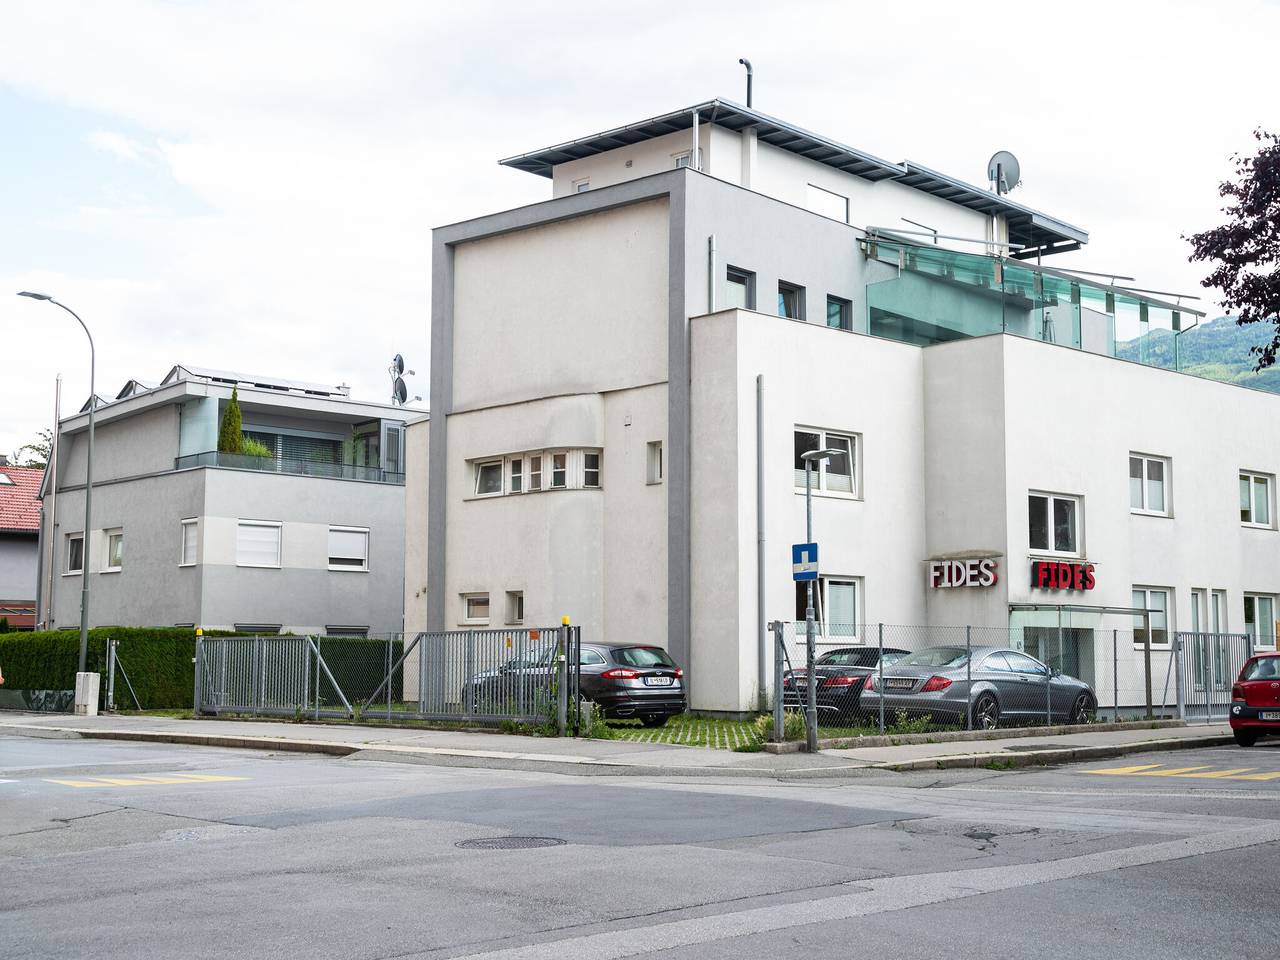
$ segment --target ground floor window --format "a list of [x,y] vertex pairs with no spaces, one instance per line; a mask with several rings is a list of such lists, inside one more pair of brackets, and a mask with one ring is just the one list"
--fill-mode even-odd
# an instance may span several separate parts
[[464,624],[473,625],[485,625],[489,624],[490,608],[489,593],[462,594],[462,620]]
[[[1149,613],[1149,619],[1151,634],[1150,642],[1152,646],[1167,646],[1170,642],[1168,615],[1170,607],[1169,602],[1170,591],[1163,588],[1134,587],[1132,593],[1132,606],[1136,609],[1146,609]],[[1134,615],[1134,645],[1146,645],[1144,618],[1139,615]]]
[[1245,631],[1250,637],[1255,648],[1275,648],[1276,642],[1275,599],[1273,595],[1244,594],[1244,611]]
[[[861,591],[861,578],[824,576],[814,583],[815,632],[824,640],[837,641],[855,641],[860,637]],[[795,612],[796,634],[798,639],[804,638],[807,623],[808,583],[796,582],[795,587]]]

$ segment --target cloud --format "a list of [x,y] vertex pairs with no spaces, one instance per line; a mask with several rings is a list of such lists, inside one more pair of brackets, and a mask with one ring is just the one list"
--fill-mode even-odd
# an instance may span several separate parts
[[116,132],[103,130],[95,130],[88,135],[88,142],[96,149],[122,160],[139,161],[148,152],[146,147],[124,135]]

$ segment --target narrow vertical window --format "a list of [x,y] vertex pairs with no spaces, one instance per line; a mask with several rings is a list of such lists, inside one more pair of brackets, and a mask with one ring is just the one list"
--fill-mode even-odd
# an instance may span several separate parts
[[780,317],[797,320],[804,320],[804,288],[800,286],[784,281],[778,281],[777,312]]
[[552,453],[551,488],[564,488],[566,485],[566,467],[567,455],[564,453]]
[[650,441],[647,445],[647,457],[646,482],[650,484],[657,484],[663,482],[663,442],[659,441]]
[[584,487],[592,488],[596,488],[600,487],[600,454],[595,452],[586,452],[584,455],[584,474],[583,483]]
[[180,566],[191,566],[196,565],[198,545],[198,525],[196,519],[182,520],[181,529],[181,543]]
[[542,456],[539,455],[529,456],[529,491],[536,491],[541,490],[542,486]]
[[730,266],[726,271],[725,307],[754,310],[756,305],[755,290],[755,273]]
[[517,458],[510,459],[509,482],[509,491],[513,494],[517,494],[523,492],[523,458]]
[[83,552],[84,540],[82,534],[75,534],[67,537],[66,568],[66,573],[83,573]]
[[104,566],[104,572],[113,572],[118,571],[122,568],[123,552],[123,531],[118,529],[107,531],[107,548]]

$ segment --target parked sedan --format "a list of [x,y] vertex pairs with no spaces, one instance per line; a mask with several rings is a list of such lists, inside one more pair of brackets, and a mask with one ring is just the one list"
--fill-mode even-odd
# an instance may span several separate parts
[[1280,734],[1280,652],[1254,654],[1244,665],[1232,689],[1232,704],[1229,719],[1237,745],[1252,747],[1261,736]]
[[[858,721],[861,715],[860,697],[869,675],[877,670],[880,658],[880,647],[845,647],[826,652],[815,660],[814,669],[817,685],[815,696],[820,724],[844,724]],[[785,709],[805,710],[807,706],[808,675],[806,667],[783,674],[783,700]],[[883,652],[885,667],[905,656],[909,651],[886,647]]]
[[1087,723],[1096,711],[1096,697],[1086,682],[1064,674],[1017,650],[992,647],[974,647],[971,652],[963,647],[934,647],[903,657],[884,672],[882,692],[878,673],[872,673],[862,694],[861,707],[867,711],[878,710],[882,694],[886,715],[928,716],[936,723],[963,724],[968,712],[974,728],[993,729],[1003,722],[1043,721],[1047,714],[1057,722]]

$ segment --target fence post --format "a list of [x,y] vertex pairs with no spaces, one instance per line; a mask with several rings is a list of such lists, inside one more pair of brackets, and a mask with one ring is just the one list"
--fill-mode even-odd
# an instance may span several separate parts
[[203,643],[202,638],[198,633],[195,637],[193,664],[194,668],[193,691],[193,715],[199,716],[201,709],[203,658]]
[[782,742],[784,738],[784,705],[783,682],[785,648],[784,625],[782,621],[776,619],[770,626],[774,634],[774,668],[773,741]]
[[1113,627],[1113,716],[1114,722],[1119,722],[1118,678],[1118,629]]
[[558,632],[557,657],[555,666],[557,683],[557,732],[559,737],[565,737],[567,732],[568,664],[566,655],[568,627],[566,623]]
[[392,668],[392,652],[393,634],[388,634],[385,646],[384,666],[387,689],[386,693],[387,701],[386,718],[389,723],[391,719],[391,690],[392,682],[391,678]]
[[1175,681],[1175,691],[1178,719],[1185,722],[1185,697],[1183,675],[1185,661],[1183,654],[1183,634],[1176,634],[1174,640],[1173,658],[1176,672]]
[[574,737],[580,736],[581,718],[581,668],[582,664],[580,626],[571,627],[573,634],[573,652],[574,686]]
[[111,713],[114,709],[114,688],[116,648],[114,639],[108,637],[107,642],[107,678],[106,701],[106,711]]
[[1153,704],[1151,658],[1151,639],[1150,610],[1143,613],[1144,627],[1144,658],[1146,719],[1150,720],[1153,716]]
[[878,658],[877,665],[879,676],[877,685],[878,689],[879,709],[878,731],[882,736],[885,732],[884,676],[883,647],[883,623],[878,623]]
[[[1044,658],[1046,667],[1045,680],[1045,726],[1052,726],[1051,688],[1052,668],[1048,655]],[[1064,658],[1063,628],[1062,621],[1062,610],[1060,605],[1058,610],[1057,639],[1059,656]]]
[[970,731],[972,723],[972,681],[971,660],[972,656],[971,633],[971,625],[966,625],[965,629],[966,651],[966,702],[965,729]]

